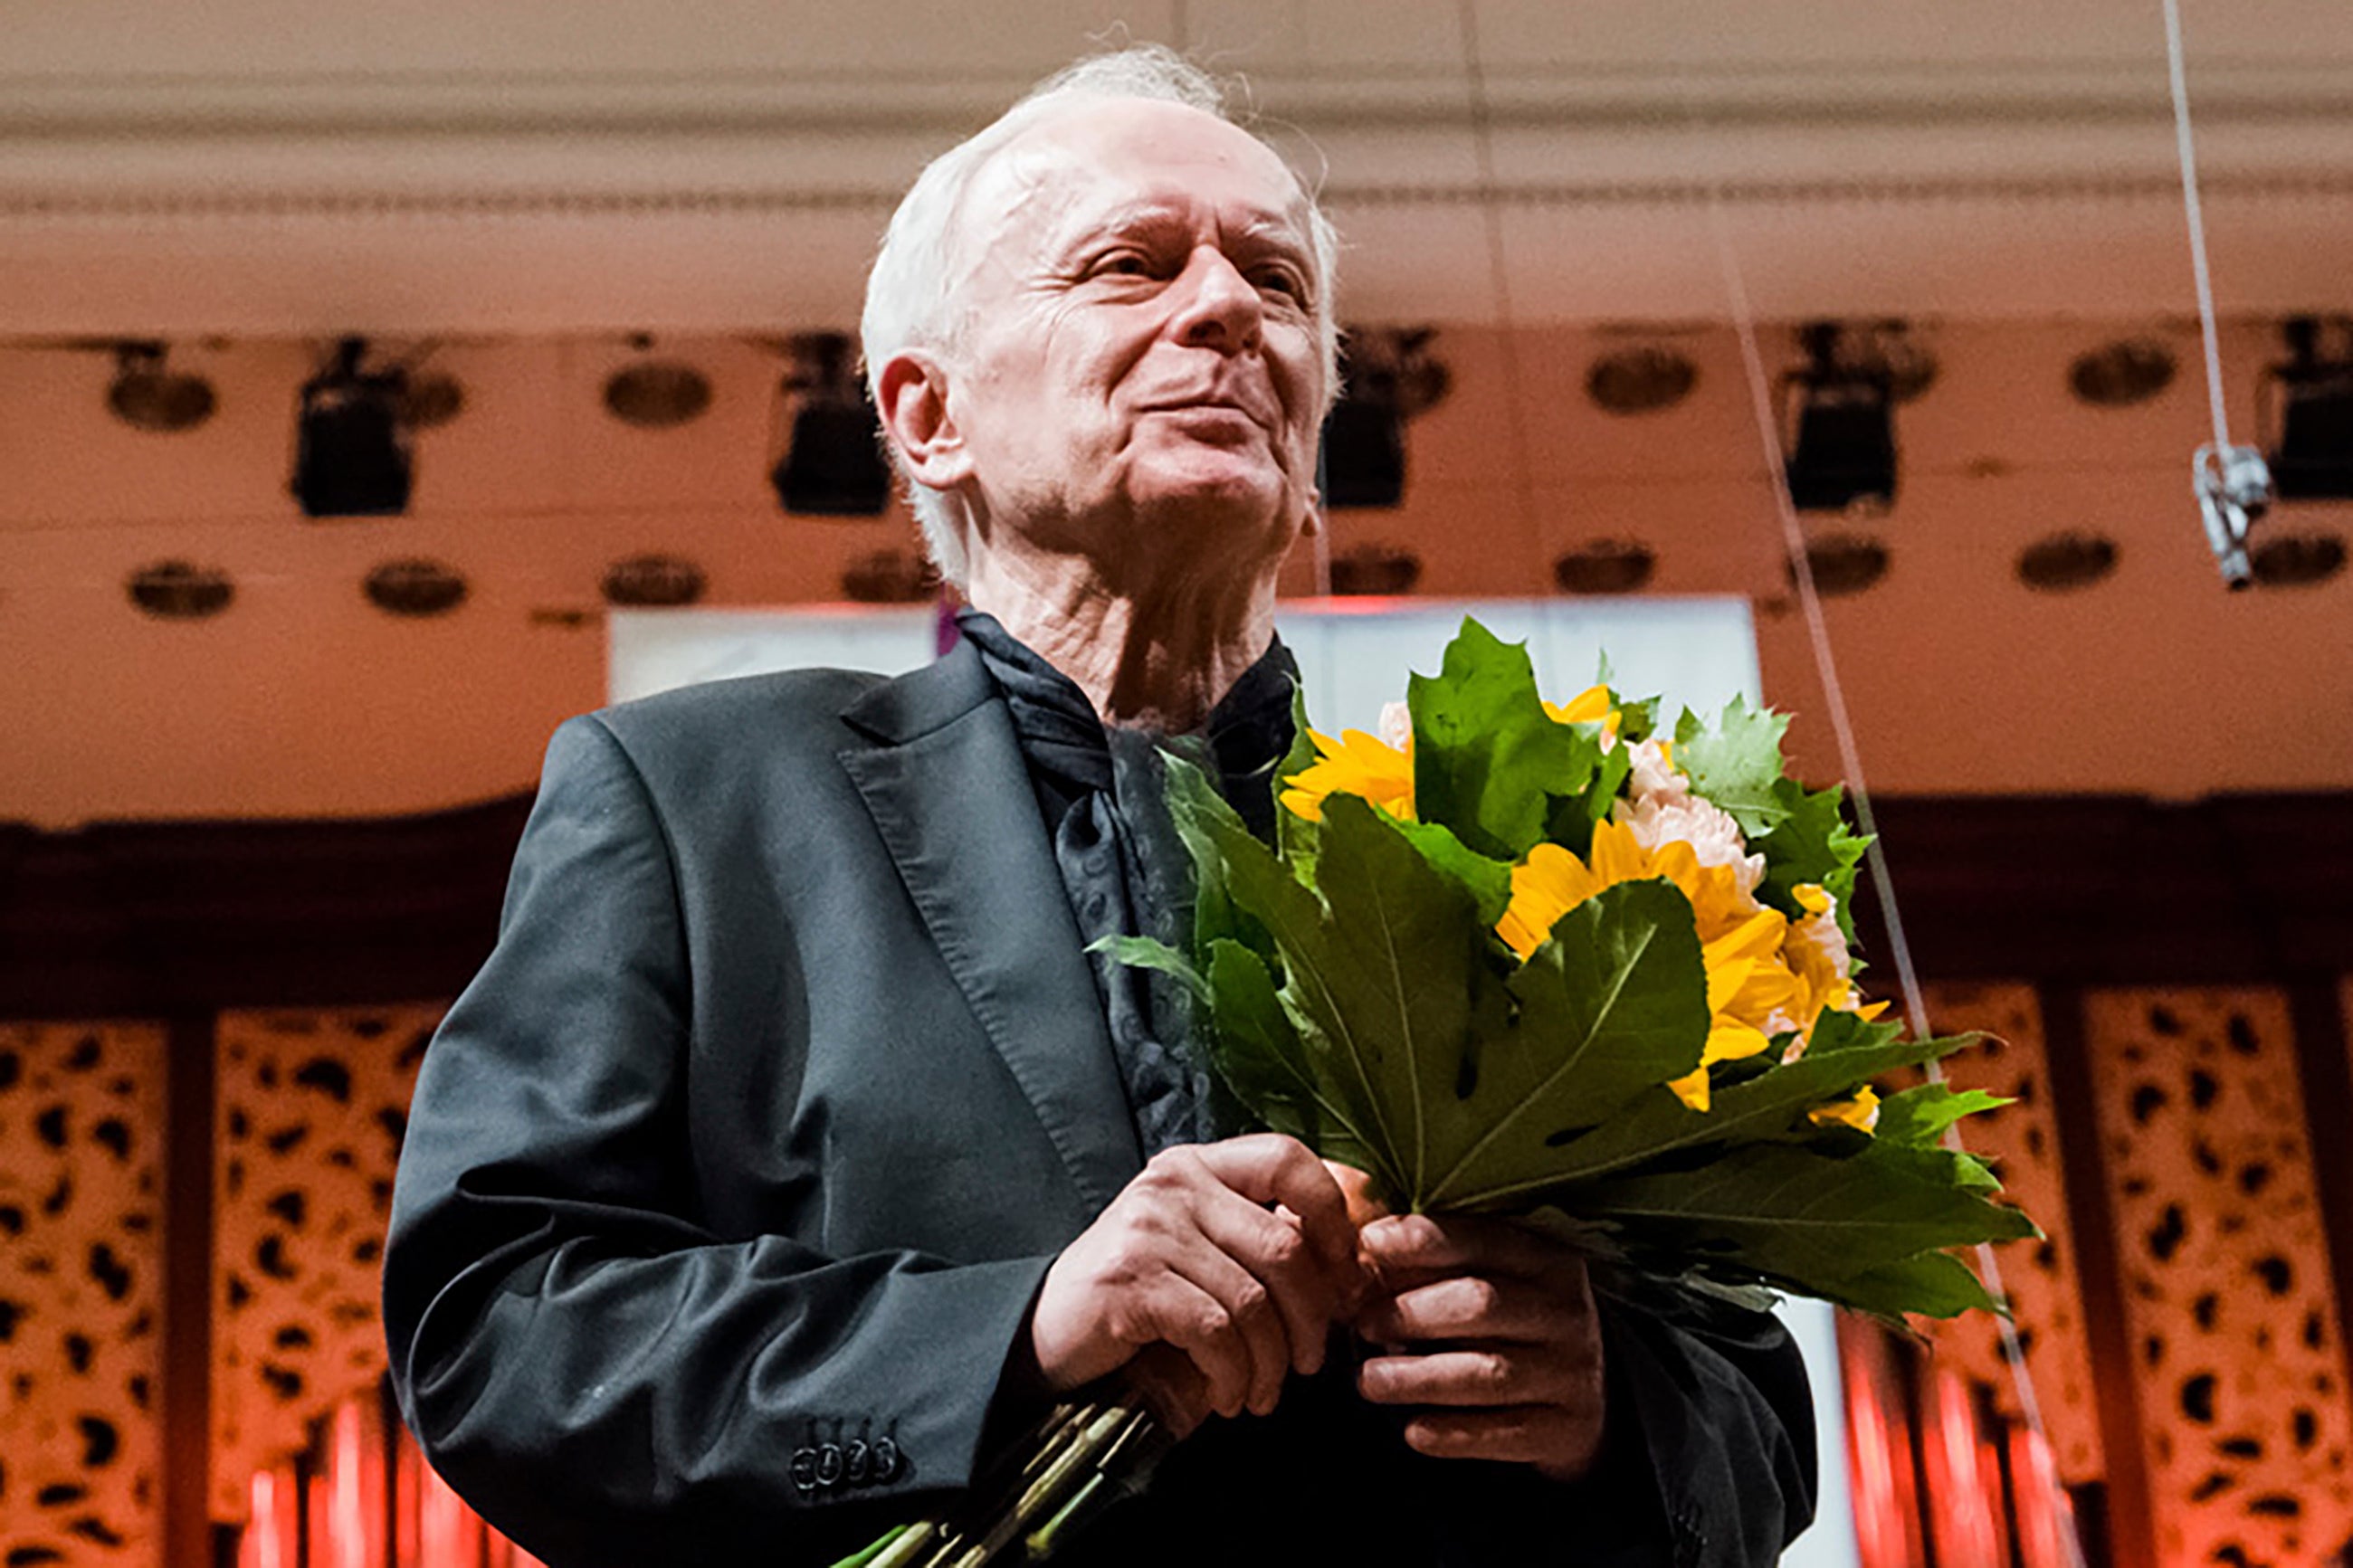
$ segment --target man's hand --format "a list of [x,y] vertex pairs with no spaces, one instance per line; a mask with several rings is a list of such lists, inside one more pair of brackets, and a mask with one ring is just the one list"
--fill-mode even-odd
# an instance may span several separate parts
[[1404,1429],[1409,1446],[1431,1456],[1525,1462],[1553,1479],[1574,1479],[1589,1469],[1600,1447],[1604,1414],[1602,1353],[1594,1303],[1583,1259],[1566,1246],[1510,1222],[1472,1216],[1413,1215],[1374,1219],[1361,1232],[1362,1247],[1377,1278],[1376,1293],[1356,1319],[1359,1334],[1393,1353],[1368,1358],[1359,1370],[1359,1392],[1377,1403],[1423,1406]]
[[1029,1333],[1038,1365],[1055,1392],[1065,1392],[1130,1363],[1147,1346],[1164,1342],[1184,1352],[1186,1366],[1157,1355],[1141,1370],[1140,1386],[1181,1434],[1208,1411],[1270,1413],[1291,1370],[1311,1374],[1321,1366],[1330,1323],[1354,1306],[1359,1282],[1356,1237],[1338,1185],[1315,1156],[1293,1138],[1261,1134],[1169,1150],[1155,1157],[1049,1268],[1033,1313]]

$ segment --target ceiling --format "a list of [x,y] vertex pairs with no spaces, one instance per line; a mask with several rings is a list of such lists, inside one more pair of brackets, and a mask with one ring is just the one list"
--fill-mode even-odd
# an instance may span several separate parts
[[[1815,315],[1907,317],[1944,371],[1899,419],[1905,486],[1891,516],[1853,524],[1891,549],[1887,578],[1829,613],[1871,777],[1901,792],[2353,788],[2353,581],[2225,596],[2200,541],[2187,472],[2205,416],[2157,0],[1863,4],[1367,0],[821,5],[749,1],[183,6],[0,4],[0,819],[412,811],[529,788],[547,730],[602,697],[599,577],[615,558],[652,550],[694,557],[718,605],[829,600],[856,556],[906,542],[903,521],[837,526],[782,517],[765,486],[781,331],[849,323],[880,224],[913,171],[1041,74],[1113,32],[1179,41],[1247,79],[1270,132],[1315,171],[1347,242],[1342,314],[1358,322],[1436,322],[1454,391],[1416,426],[1405,508],[1336,516],[1335,543],[1410,550],[1436,594],[1549,594],[1555,556],[1596,538],[1638,538],[1658,554],[1654,592],[1743,594],[1757,605],[1768,696],[1802,714],[1793,737],[1809,773],[1837,773],[1811,653],[1788,593],[1774,505],[1727,305],[1736,275],[1752,298],[1771,373],[1796,361],[1788,321]],[[2234,428],[2249,432],[2283,311],[2353,311],[2353,10],[2339,0],[2189,5],[2190,53]],[[418,498],[403,520],[306,524],[285,494],[295,392],[332,333],[385,336],[464,384],[464,416],[421,437]],[[185,436],[132,432],[105,414],[111,358],[77,339],[163,335],[219,393],[215,418]],[[617,426],[598,403],[605,377],[645,350],[634,331],[711,375],[711,413],[669,433]],[[1694,395],[1664,414],[1613,419],[1584,395],[1593,358],[1630,341],[1675,345],[1700,371]],[[2073,356],[2121,335],[2163,340],[2183,374],[2137,408],[2090,410],[2065,390]],[[167,558],[218,566],[237,584],[232,609],[201,624],[158,623],[131,609],[126,575]],[[470,584],[460,610],[422,622],[384,616],[359,591],[373,565],[414,555],[449,563]],[[2034,594],[2014,575],[2021,549],[2071,528],[2117,544],[2117,570],[2082,594]],[[2346,533],[2346,508],[2301,506],[2276,526]]]
[[[721,0],[280,5],[238,0],[174,9],[100,0],[60,8],[10,5],[0,77],[0,333],[393,331],[564,331],[589,326],[715,330],[853,318],[865,259],[888,206],[922,163],[1060,62],[1113,37],[1176,40],[1246,81],[1271,132],[1316,171],[1349,244],[1345,309],[1358,319],[1567,321],[1722,318],[1728,294],[1714,237],[1720,223],[1763,315],[1855,311],[1993,317],[2110,313],[2116,301],[2189,302],[2159,8],[2155,0],[1742,4],[1613,0],[1180,0],[820,5]],[[2191,71],[2224,308],[2272,312],[2329,297],[2341,271],[2335,247],[2353,190],[2353,10],[2334,0],[2189,5]]]

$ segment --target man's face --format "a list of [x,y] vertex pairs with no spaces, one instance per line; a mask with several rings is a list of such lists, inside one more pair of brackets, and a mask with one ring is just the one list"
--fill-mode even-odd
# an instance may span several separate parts
[[1155,558],[1279,561],[1309,516],[1323,384],[1315,264],[1303,195],[1279,158],[1242,130],[1180,104],[1126,100],[1079,106],[1022,135],[987,166],[966,193],[958,237],[967,275],[961,300],[965,331],[949,378],[949,408],[971,456],[985,537],[1010,524],[1048,552],[1082,554],[1109,573]]

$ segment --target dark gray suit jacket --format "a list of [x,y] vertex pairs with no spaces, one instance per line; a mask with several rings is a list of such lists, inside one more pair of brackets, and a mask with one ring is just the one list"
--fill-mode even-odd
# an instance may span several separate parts
[[[1046,1266],[1141,1166],[1097,996],[1005,708],[970,647],[899,680],[831,670],[715,683],[571,720],[557,731],[512,872],[497,947],[427,1054],[401,1164],[384,1271],[386,1331],[402,1410],[436,1466],[492,1523],[559,1567],[675,1559],[826,1563],[895,1521],[950,1507],[1029,1407],[1003,1374]],[[1813,1441],[1801,1366],[1770,1319],[1608,1307],[1613,1456],[1593,1484],[1554,1489],[1514,1468],[1426,1461],[1401,1450],[1387,1415],[1354,1403],[1341,1370],[1262,1423],[1228,1423],[1180,1448],[1151,1501],[1087,1539],[1086,1562],[1304,1560],[1343,1545],[1328,1522],[1361,1495],[1377,1561],[1477,1562],[1536,1531],[1564,1563],[1767,1563],[1810,1515]],[[1298,1502],[1247,1533],[1230,1510],[1255,1498]],[[1200,1491],[1240,1494],[1205,1511]]]

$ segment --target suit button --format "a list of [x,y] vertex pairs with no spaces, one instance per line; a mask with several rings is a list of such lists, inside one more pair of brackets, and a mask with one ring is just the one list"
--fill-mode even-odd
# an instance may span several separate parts
[[844,1460],[842,1450],[839,1445],[828,1442],[819,1447],[816,1461],[816,1480],[820,1487],[829,1488],[839,1483],[842,1478]]
[[846,1485],[852,1487],[863,1486],[869,1480],[871,1454],[870,1445],[862,1439],[855,1439],[845,1447],[842,1476]]
[[896,1478],[901,1468],[902,1456],[899,1447],[892,1437],[885,1436],[875,1440],[871,1446],[871,1478],[873,1484],[886,1484]]
[[793,1451],[788,1463],[788,1475],[796,1489],[805,1494],[812,1493],[818,1486],[816,1475],[817,1458],[814,1448],[803,1447]]

